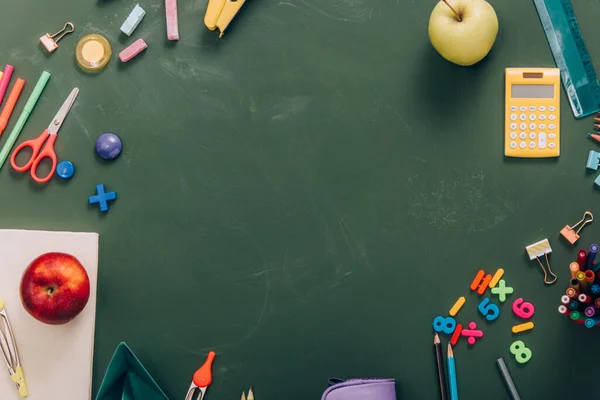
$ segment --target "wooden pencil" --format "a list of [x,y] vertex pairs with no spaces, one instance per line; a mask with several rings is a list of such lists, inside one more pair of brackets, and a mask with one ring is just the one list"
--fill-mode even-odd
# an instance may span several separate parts
[[438,378],[440,389],[440,400],[447,400],[447,391],[443,359],[440,338],[439,340],[439,336],[436,332],[434,335],[434,341],[433,341],[435,349],[436,362],[437,366]]
[[241,398],[241,400],[246,400],[246,397],[245,392],[243,392]]
[[254,400],[254,396],[253,394],[252,387],[250,387],[248,394],[247,400]]

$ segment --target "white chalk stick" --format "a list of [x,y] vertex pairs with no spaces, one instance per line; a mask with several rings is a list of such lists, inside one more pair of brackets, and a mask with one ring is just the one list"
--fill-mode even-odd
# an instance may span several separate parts
[[147,48],[147,44],[141,38],[129,46],[120,53],[119,52],[119,57],[122,62],[127,62],[136,56],[140,53]]
[[166,21],[167,29],[167,36],[168,40],[179,40],[178,20],[177,9],[177,0],[165,0]]
[[142,20],[146,14],[145,10],[137,4],[131,12],[128,17],[122,25],[120,30],[127,35],[130,36],[137,27]]

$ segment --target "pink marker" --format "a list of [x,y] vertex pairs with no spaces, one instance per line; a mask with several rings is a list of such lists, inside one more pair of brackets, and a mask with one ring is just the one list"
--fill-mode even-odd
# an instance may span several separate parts
[[147,48],[147,44],[140,38],[121,52],[119,56],[122,62],[127,62],[136,56],[140,53]]
[[470,322],[469,325],[469,329],[463,329],[461,333],[462,336],[465,336],[469,338],[467,340],[469,345],[474,345],[476,342],[476,338],[480,338],[484,336],[484,332],[480,330],[476,330],[477,327],[475,322]]
[[166,21],[167,29],[167,36],[168,40],[179,40],[178,22],[177,7],[177,0],[165,0]]
[[0,104],[1,104],[7,90],[14,69],[15,68],[11,65],[6,64],[2,77],[0,81]]
[[596,310],[594,306],[590,306],[585,309],[585,314],[587,317],[591,317],[595,315],[596,311]]

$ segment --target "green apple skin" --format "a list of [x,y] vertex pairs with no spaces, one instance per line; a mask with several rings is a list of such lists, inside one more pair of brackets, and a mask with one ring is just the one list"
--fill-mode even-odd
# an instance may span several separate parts
[[454,12],[441,0],[432,11],[429,23],[429,37],[433,46],[443,58],[451,62],[463,66],[470,66],[482,60],[490,51],[495,41],[498,31],[498,19],[494,9],[486,0],[448,0],[450,4],[463,19],[460,22]]

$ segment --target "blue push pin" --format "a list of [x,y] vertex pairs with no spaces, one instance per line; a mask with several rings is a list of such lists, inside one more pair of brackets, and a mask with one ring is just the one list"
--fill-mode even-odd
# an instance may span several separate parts
[[89,203],[92,204],[100,203],[100,211],[105,212],[109,210],[108,201],[117,199],[117,194],[114,192],[110,192],[106,193],[105,188],[103,184],[98,184],[96,187],[97,191],[97,195],[89,197]]
[[68,161],[64,160],[65,161],[62,161],[58,164],[56,169],[56,173],[60,178],[65,179],[69,179],[73,176],[74,172],[74,167],[72,163]]
[[586,168],[594,170],[598,170],[598,168],[600,164],[600,153],[593,150],[590,150],[588,156],[586,166]]

